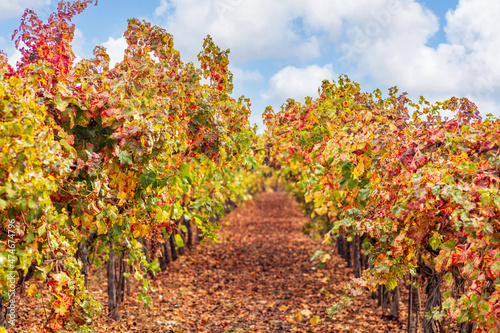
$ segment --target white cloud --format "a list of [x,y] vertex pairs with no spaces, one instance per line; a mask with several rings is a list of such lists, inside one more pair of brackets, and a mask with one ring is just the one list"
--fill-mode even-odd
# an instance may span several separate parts
[[343,48],[347,57],[354,63],[358,74],[371,78],[378,86],[385,87],[396,85],[413,95],[458,97],[469,96],[479,107],[491,110],[500,91],[500,65],[497,59],[500,51],[500,22],[495,19],[500,13],[500,2],[492,0],[461,0],[456,9],[447,13],[445,30],[447,42],[434,47],[428,46],[428,41],[439,29],[437,17],[431,12],[412,0],[401,1],[401,6],[386,26],[379,25],[377,33],[368,34],[368,24],[377,25],[375,21],[359,26]]
[[121,37],[117,39],[110,37],[109,38],[105,43],[101,44],[107,49],[107,53],[110,57],[110,67],[115,67],[116,63],[121,62],[124,58],[124,52],[127,46],[127,43],[124,37]]
[[308,1],[296,1],[297,11],[304,19],[306,24],[314,30],[325,33],[334,38],[338,38],[347,26],[363,24],[369,29],[373,28],[375,22],[382,26],[386,26],[401,6],[401,0],[367,0],[345,1],[319,0],[310,0]]
[[16,49],[12,49],[10,53],[8,53],[8,62],[14,69],[16,66],[17,62],[19,62],[21,60],[22,56],[21,52]]
[[[165,29],[174,35],[175,45],[188,60],[194,60],[202,45],[203,39],[208,34],[212,35],[215,42],[223,48],[231,48],[231,58],[242,61],[253,59],[297,57],[307,59],[311,59],[320,55],[318,42],[315,36],[303,36],[293,31],[291,26],[294,19],[300,16],[299,7],[293,2],[285,1],[249,0],[217,0],[213,1],[199,0],[170,0],[169,5],[172,9],[165,19]],[[161,4],[157,10],[161,11]]]
[[419,28],[425,28],[414,33],[425,39],[425,33],[433,34],[437,28],[437,18],[433,16],[434,26],[421,25],[418,21],[422,16],[421,12],[430,13],[414,0],[360,0],[347,2],[338,0],[277,0],[273,1],[261,0],[163,0],[154,12],[163,14],[169,11],[164,20],[166,29],[174,35],[176,45],[189,60],[193,60],[200,50],[203,38],[208,34],[212,35],[217,43],[225,48],[230,47],[234,58],[239,61],[254,59],[277,58],[296,58],[307,60],[318,58],[321,54],[320,46],[325,42],[338,42],[345,32],[355,33],[361,26],[363,34],[367,34],[368,38],[383,37],[387,32],[398,33],[398,30],[386,29],[393,21],[416,23]]
[[71,43],[72,48],[74,55],[75,53],[76,58],[73,63],[78,63],[82,58],[83,60],[84,48],[86,40],[86,39],[83,33],[80,29],[76,28],[74,32],[74,37]]
[[21,59],[22,55],[12,44],[7,42],[6,38],[0,36],[0,50],[2,50],[7,56],[8,63],[13,67],[15,68],[17,62]]
[[37,11],[41,9],[45,6],[50,4],[52,0],[0,0],[0,20],[3,19],[19,17],[20,18],[26,8],[29,8]]
[[166,14],[170,9],[170,6],[167,0],[161,0],[161,2],[159,6],[155,9],[155,16],[162,16]]
[[292,98],[298,101],[302,100],[307,96],[316,97],[318,94],[318,89],[321,85],[322,81],[326,79],[332,79],[336,78],[331,63],[322,67],[315,65],[311,65],[304,68],[299,68],[292,66],[287,66],[274,75],[269,81],[270,87],[266,92],[261,94],[261,97],[266,100],[276,100],[282,102],[289,98]]

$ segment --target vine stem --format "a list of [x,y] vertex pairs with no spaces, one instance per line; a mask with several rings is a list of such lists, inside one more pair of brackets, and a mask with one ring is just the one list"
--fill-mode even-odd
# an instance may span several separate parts
[[411,333],[411,321],[412,311],[412,307],[413,285],[413,277],[411,273],[410,274],[410,279],[409,294],[409,298],[408,317],[408,327],[407,332],[410,333]]

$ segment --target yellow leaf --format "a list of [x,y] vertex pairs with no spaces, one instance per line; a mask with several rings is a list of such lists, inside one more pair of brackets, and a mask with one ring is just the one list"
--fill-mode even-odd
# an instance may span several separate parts
[[313,316],[310,320],[310,321],[313,326],[317,326],[321,320],[321,318],[320,317],[315,315],[316,316]]
[[326,206],[321,206],[323,207],[317,208],[316,207],[315,211],[317,215],[322,215],[326,214],[328,209],[327,208]]
[[135,238],[137,238],[141,236],[141,227],[140,223],[135,223],[131,225],[131,230],[134,237]]
[[134,238],[130,240],[130,242],[133,249],[136,250],[140,249],[142,248],[142,244],[139,242]]
[[408,261],[409,261],[413,258],[415,253],[414,251],[410,251],[406,258],[407,260]]
[[142,236],[145,236],[150,233],[150,229],[151,229],[150,225],[143,224],[142,226],[141,224],[141,228]]
[[398,285],[397,279],[393,277],[389,277],[386,282],[385,285],[387,290],[391,290],[395,289]]
[[82,217],[82,224],[84,228],[88,229],[92,227],[93,216],[89,214],[84,213]]
[[26,295],[29,297],[32,297],[38,292],[37,287],[35,284],[31,284],[33,285],[30,285],[26,291]]
[[467,153],[463,151],[460,155],[459,159],[460,161],[464,161],[464,162],[469,160],[468,154]]
[[132,233],[135,238],[147,235],[150,231],[150,226],[148,225],[142,224],[138,222],[139,223],[134,223],[131,227]]
[[118,204],[119,206],[123,205],[125,201],[126,201],[128,196],[127,193],[123,192],[119,192],[117,196],[118,200],[119,198],[120,200]]
[[134,278],[139,281],[143,278],[143,277],[139,271],[136,271],[134,275]]
[[160,223],[164,222],[169,216],[168,213],[167,213],[160,209],[155,216],[155,219]]
[[352,175],[354,179],[358,179],[358,177],[364,173],[364,165],[363,163],[359,163],[359,165],[358,163],[354,169],[353,168]]
[[324,235],[324,239],[322,243],[324,245],[328,244],[330,240],[331,236],[330,237],[330,232],[329,232]]
[[324,263],[328,260],[332,258],[331,257],[330,254],[326,254],[320,257],[320,262]]
[[104,221],[102,220],[98,220],[97,223],[97,227],[98,235],[104,234],[107,233],[108,227]]

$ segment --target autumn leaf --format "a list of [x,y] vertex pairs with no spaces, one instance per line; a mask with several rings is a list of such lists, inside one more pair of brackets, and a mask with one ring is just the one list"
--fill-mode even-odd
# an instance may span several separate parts
[[184,247],[184,242],[182,238],[179,234],[175,234],[175,239],[177,247],[181,248]]
[[60,272],[60,273],[55,274],[52,276],[52,280],[48,283],[56,293],[60,293],[61,292],[63,287],[65,287],[70,280],[69,276],[64,272]]
[[66,295],[62,295],[57,297],[59,298],[55,300],[54,305],[54,311],[59,315],[63,316],[67,314],[72,304],[72,298]]
[[304,309],[300,311],[301,314],[307,318],[311,317],[314,314],[308,309]]
[[103,219],[99,219],[96,224],[98,233],[98,235],[106,234],[108,230],[108,227],[106,223]]
[[48,325],[51,329],[57,332],[58,331],[62,330],[63,328],[62,318],[59,317],[59,316],[55,316],[49,320]]
[[37,287],[35,284],[31,284],[26,290],[26,294],[28,297],[32,297],[38,292]]
[[317,315],[313,316],[310,320],[310,323],[314,326],[316,326],[321,322],[321,318],[318,316]]

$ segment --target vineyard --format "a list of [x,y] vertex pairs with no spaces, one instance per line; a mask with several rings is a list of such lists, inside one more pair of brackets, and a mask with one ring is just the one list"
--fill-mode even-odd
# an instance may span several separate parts
[[[0,287],[0,332],[23,332],[16,314],[21,313],[18,302],[43,304],[41,312],[30,315],[41,320],[36,329],[41,332],[99,332],[103,318],[119,323],[124,320],[126,298],[132,293],[143,309],[158,308],[157,284],[175,272],[191,270],[184,262],[194,262],[204,243],[217,246],[217,260],[229,262],[233,256],[251,253],[219,237],[235,228],[230,237],[244,243],[246,238],[275,233],[274,248],[253,258],[262,271],[273,270],[261,262],[294,238],[279,238],[288,218],[300,221],[302,232],[309,236],[303,264],[318,266],[329,277],[334,265],[352,273],[336,297],[326,297],[328,285],[321,289],[325,297],[308,297],[301,302],[318,312],[300,309],[272,323],[273,331],[333,332],[333,318],[341,318],[362,299],[371,299],[381,307],[380,323],[399,322],[400,332],[497,332],[500,326],[500,120],[490,115],[483,119],[471,100],[455,98],[432,104],[422,98],[416,103],[393,87],[385,98],[380,90],[368,94],[345,75],[334,81],[324,80],[317,99],[308,97],[303,104],[289,98],[278,112],[269,107],[262,116],[266,127],[262,135],[249,123],[250,99],[232,97],[232,73],[228,70],[229,50],[221,50],[208,35],[198,56],[199,64],[183,63],[170,35],[163,28],[132,18],[124,34],[127,44],[124,59],[112,68],[105,47],[95,47],[93,59],[76,61],[70,44],[76,30],[70,19],[98,1],[62,2],[46,23],[28,9],[12,37],[23,56],[13,69],[4,53],[0,54]],[[222,218],[237,207],[252,207],[267,219],[265,198],[277,200],[268,226],[250,219],[245,226]],[[298,218],[281,196],[256,195],[266,190],[290,192],[307,218]],[[215,319],[206,318],[207,332],[226,331],[227,324],[214,326]],[[95,284],[106,284],[106,300],[96,299]],[[249,274],[232,276],[230,280],[247,279],[258,270],[241,268]],[[279,289],[288,284],[282,271],[279,283],[268,282]],[[251,330],[242,324],[241,331],[266,332],[263,326]],[[281,216],[280,205],[293,213]],[[229,218],[254,214],[252,209]],[[298,259],[287,266],[296,266],[305,269]],[[272,313],[277,305],[263,301]],[[176,331],[202,331],[201,326]],[[91,278],[103,271],[102,282]],[[324,310],[317,304],[329,301]]]

